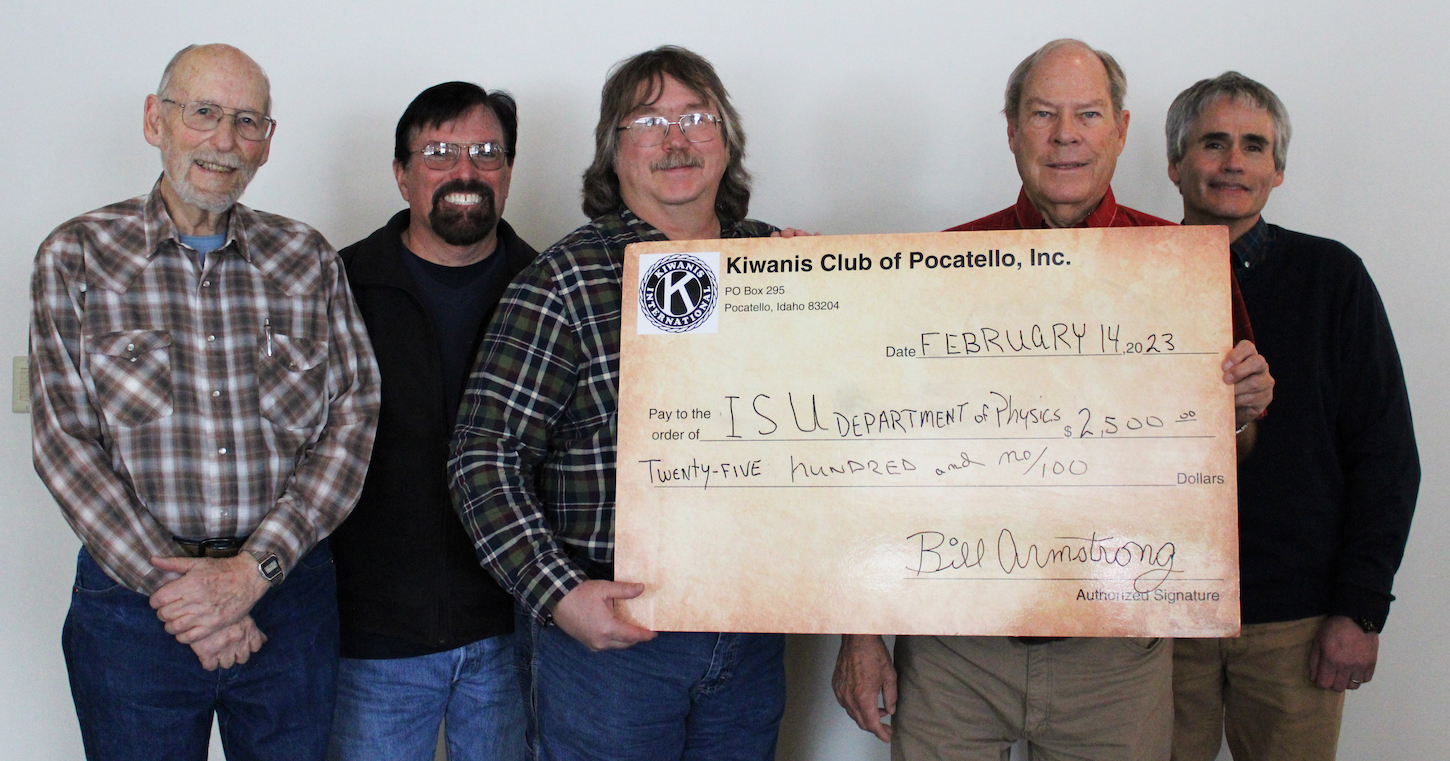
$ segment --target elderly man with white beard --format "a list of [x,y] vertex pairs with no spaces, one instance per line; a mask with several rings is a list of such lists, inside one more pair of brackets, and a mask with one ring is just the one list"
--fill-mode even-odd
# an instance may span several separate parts
[[163,174],[149,194],[84,214],[59,226],[39,247],[32,286],[31,375],[35,466],[82,543],[72,601],[63,632],[63,648],[88,759],[206,759],[214,713],[229,758],[322,759],[327,744],[337,669],[338,625],[333,565],[325,538],[353,507],[363,483],[380,407],[378,369],[336,253],[312,227],[236,203],[255,172],[267,159],[274,129],[268,80],[254,60],[228,45],[186,47],[166,66],[157,94],[145,98],[144,137],[161,151]]

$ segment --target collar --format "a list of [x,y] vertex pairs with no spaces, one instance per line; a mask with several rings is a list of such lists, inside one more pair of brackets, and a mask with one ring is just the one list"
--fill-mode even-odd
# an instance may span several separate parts
[[622,207],[619,216],[622,226],[636,237],[639,241],[663,241],[668,240],[667,236],[652,225],[636,215],[633,211],[626,207]]
[[[139,248],[122,245],[100,245],[95,248],[89,270],[95,274],[107,290],[124,293],[169,241],[173,244],[172,249],[182,246],[179,230],[167,211],[164,198],[160,191],[160,177],[144,200],[139,218],[144,238],[144,244]],[[248,244],[248,230],[255,213],[243,205],[235,204],[229,214],[224,243],[211,254],[219,254],[231,246],[247,262],[255,264],[252,259],[252,249]]]
[[[165,206],[165,200],[160,191],[160,176],[147,199],[143,220],[146,231],[146,241],[145,254],[148,261],[156,255],[162,243],[171,240],[180,243],[181,235]],[[225,236],[222,246],[214,251],[219,251],[236,241],[238,253],[248,262],[252,262],[251,249],[247,244],[247,228],[252,216],[251,210],[240,204],[234,204],[228,215],[227,227],[222,232]]]
[[[1076,227],[1098,228],[1111,226],[1117,215],[1119,209],[1110,186],[1096,208]],[[1021,230],[1047,228],[1046,220],[1026,196],[1025,187],[1019,190],[1019,195],[1015,208]]]
[[1273,234],[1266,222],[1261,215],[1253,227],[1247,231],[1231,244],[1230,249],[1234,259],[1235,269],[1253,269],[1259,267],[1265,261],[1274,238]]
[[[344,249],[352,251],[347,269],[350,282],[355,286],[395,286],[407,289],[411,279],[404,267],[404,257],[412,255],[401,240],[401,234],[411,223],[410,211],[405,208],[392,216],[384,226],[359,243]],[[521,240],[505,220],[500,219],[497,224],[498,244],[490,258],[503,256],[504,260],[515,264],[515,270],[527,262],[516,262],[524,256],[530,261],[534,255],[532,249],[527,249]]]
[[343,249],[349,282],[354,288],[369,286],[390,286],[412,291],[412,285],[404,264],[404,258],[408,253],[401,239],[401,233],[410,225],[410,211],[405,208],[395,214],[380,228],[361,241]]
[[[641,241],[665,241],[669,240],[665,234],[639,217],[627,207],[621,207],[618,215],[623,227],[635,235]],[[720,223],[721,231],[720,239],[737,238],[744,237],[743,229],[744,221],[729,221],[722,217],[717,217]]]

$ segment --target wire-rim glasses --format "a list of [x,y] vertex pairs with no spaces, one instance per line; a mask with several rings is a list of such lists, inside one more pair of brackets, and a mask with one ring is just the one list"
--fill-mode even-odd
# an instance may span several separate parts
[[499,144],[491,142],[475,143],[429,142],[422,149],[412,152],[422,154],[424,163],[427,167],[437,170],[447,170],[455,166],[466,151],[474,167],[480,170],[497,170],[503,166],[508,154],[505,148]]
[[670,126],[677,126],[686,140],[692,143],[702,143],[714,140],[719,135],[718,127],[721,122],[720,117],[707,113],[682,114],[673,122],[662,116],[652,116],[642,117],[626,125],[618,127],[617,131],[627,131],[635,145],[639,147],[650,147],[662,144],[667,139]]
[[182,109],[182,123],[191,128],[204,132],[216,129],[225,117],[231,117],[237,136],[252,141],[260,141],[268,139],[274,132],[276,124],[275,120],[263,114],[248,110],[231,110],[216,104],[203,101],[194,101],[184,104],[174,100],[162,98],[162,102],[175,105]]

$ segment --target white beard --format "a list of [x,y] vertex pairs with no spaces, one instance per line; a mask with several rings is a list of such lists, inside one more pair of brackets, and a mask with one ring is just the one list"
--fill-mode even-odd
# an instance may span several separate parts
[[[249,166],[236,154],[221,153],[205,147],[199,147],[187,155],[172,152],[169,135],[163,129],[160,147],[163,159],[163,171],[172,188],[183,202],[203,210],[217,214],[224,213],[236,204],[255,174],[258,166]],[[188,175],[189,168],[198,160],[220,165],[236,167],[234,179],[228,192],[220,193],[203,191],[189,182]]]

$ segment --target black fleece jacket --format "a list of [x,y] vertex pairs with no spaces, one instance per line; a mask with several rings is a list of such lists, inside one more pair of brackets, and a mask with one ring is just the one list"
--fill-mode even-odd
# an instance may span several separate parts
[[[436,332],[403,260],[410,255],[399,237],[410,221],[405,209],[367,238],[341,251],[349,282],[374,347],[382,377],[382,409],[370,466],[358,505],[330,538],[337,567],[342,656],[356,658],[408,657],[440,652],[513,630],[512,599],[480,565],[472,543],[452,505],[447,479],[449,444],[457,410],[447,408],[445,383],[463,384],[464,378],[444,379]],[[504,221],[498,223],[499,246],[491,256],[505,256],[504,269],[485,293],[489,308],[474,334],[474,353],[496,304],[513,276],[537,255]]]

